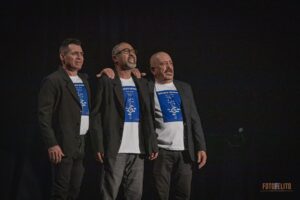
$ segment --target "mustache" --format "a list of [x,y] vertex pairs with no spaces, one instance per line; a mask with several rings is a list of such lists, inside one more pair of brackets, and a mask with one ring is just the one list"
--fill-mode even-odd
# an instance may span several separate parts
[[165,73],[169,73],[169,72],[173,73],[173,70],[169,69],[171,70],[166,70]]

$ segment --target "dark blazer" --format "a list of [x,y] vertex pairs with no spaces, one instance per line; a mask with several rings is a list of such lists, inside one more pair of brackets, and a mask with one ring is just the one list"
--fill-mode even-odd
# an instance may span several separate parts
[[[105,155],[111,157],[116,157],[120,147],[122,138],[124,123],[124,100],[121,82],[119,77],[117,76],[113,79],[111,79],[106,76],[103,76],[98,79],[96,95],[93,106],[91,116],[92,117],[90,133],[91,133],[92,143],[96,152],[104,152]],[[158,150],[156,136],[154,130],[150,107],[150,100],[148,88],[148,81],[144,79],[137,79],[133,77],[138,93],[140,108],[139,138],[140,146],[145,150],[146,156],[153,152],[157,152]]]
[[[205,139],[200,119],[194,99],[193,93],[191,88],[189,84],[180,81],[174,80],[174,84],[179,93],[182,102],[182,106],[184,125],[185,148],[187,148],[189,152],[191,158],[194,162],[197,151],[206,151],[206,146]],[[151,107],[154,119],[155,108],[154,95],[154,85],[153,81],[149,81],[149,87],[152,105]]]
[[[72,156],[78,148],[80,144],[80,132],[81,110],[81,104],[74,85],[67,73],[60,66],[59,69],[45,78],[42,82],[38,98],[38,116],[39,124],[43,139],[47,148],[51,147],[55,145],[59,145],[65,155]],[[87,75],[79,73],[77,74],[82,80],[88,92],[89,104],[90,106],[90,91],[87,79]]]

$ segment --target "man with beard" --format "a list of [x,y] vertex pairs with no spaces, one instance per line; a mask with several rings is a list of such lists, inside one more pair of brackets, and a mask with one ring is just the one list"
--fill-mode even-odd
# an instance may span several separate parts
[[[170,191],[171,181],[174,186],[172,196],[175,199],[186,200],[190,199],[193,163],[196,161],[199,169],[205,165],[207,160],[205,139],[199,115],[198,114],[191,87],[186,83],[174,79],[174,69],[173,62],[169,54],[165,52],[157,52],[150,57],[150,70],[154,77],[154,81],[150,80],[148,84],[151,99],[153,116],[155,125],[155,131],[158,136],[157,138],[159,150],[159,155],[153,163],[153,174],[155,189],[155,199],[168,200]],[[107,68],[99,72],[98,76],[104,74],[113,79],[115,74],[111,69]],[[137,68],[131,71],[136,77],[141,77],[141,74]]]
[[144,166],[144,157],[146,156],[151,160],[156,159],[158,149],[150,108],[150,101],[148,89],[148,82],[143,79],[137,79],[131,76],[131,70],[135,68],[137,61],[136,52],[131,45],[125,42],[121,42],[114,47],[112,51],[112,59],[114,63],[116,76],[112,79],[104,76],[98,79],[95,101],[92,111],[91,133],[93,145],[97,153],[97,158],[104,166],[104,176],[101,188],[101,197],[106,200],[116,199],[121,183],[123,184],[124,194],[124,199],[137,200],[141,199],[142,195]]
[[155,124],[155,131],[158,136],[159,155],[153,164],[153,174],[157,199],[164,200],[168,200],[171,182],[174,187],[173,195],[175,199],[186,200],[190,199],[193,161],[196,161],[199,169],[205,165],[207,160],[205,140],[201,124],[200,117],[199,117],[191,88],[188,84],[174,79],[174,70],[173,61],[167,52],[157,52],[151,56],[150,61],[151,72],[156,80],[149,82],[150,91],[150,95],[153,101]]

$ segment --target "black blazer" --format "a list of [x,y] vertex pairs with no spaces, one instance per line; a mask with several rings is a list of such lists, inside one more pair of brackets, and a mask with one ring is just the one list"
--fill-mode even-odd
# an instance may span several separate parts
[[[51,147],[55,145],[59,145],[65,155],[72,156],[78,148],[80,143],[80,132],[81,110],[81,104],[74,85],[67,73],[60,66],[59,69],[45,78],[42,83],[38,97],[38,117],[41,134],[47,148]],[[87,79],[87,75],[79,73],[77,74],[82,80],[88,92],[89,104],[90,107],[90,88]]]
[[[193,93],[191,88],[189,84],[180,81],[174,80],[174,84],[180,95],[182,103],[183,116],[184,124],[184,129],[185,145],[189,152],[191,158],[194,162],[197,151],[206,151],[206,146],[205,139],[200,119],[194,99]],[[154,118],[155,109],[154,94],[154,85],[153,81],[149,81],[149,87],[151,99],[151,107],[153,115],[151,116]]]
[[[124,122],[124,100],[121,82],[119,77],[117,76],[113,79],[111,79],[106,76],[103,76],[98,79],[96,95],[91,115],[92,119],[90,132],[94,149],[97,152],[104,152],[105,155],[111,157],[116,157],[120,147],[122,138]],[[146,155],[158,151],[157,142],[150,109],[150,100],[148,88],[148,81],[144,79],[136,79],[134,76],[133,79],[137,88],[138,92],[140,107],[139,139],[140,145],[145,151]]]

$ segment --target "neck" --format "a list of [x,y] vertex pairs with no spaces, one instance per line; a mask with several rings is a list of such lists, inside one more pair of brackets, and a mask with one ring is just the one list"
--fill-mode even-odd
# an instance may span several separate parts
[[117,67],[116,70],[117,71],[118,75],[120,78],[127,79],[131,78],[131,70],[129,69],[123,70]]
[[75,76],[79,73],[78,72],[77,70],[71,70],[64,66],[63,67],[63,68],[69,76]]
[[171,83],[174,81],[172,80],[161,80],[155,79],[156,82],[160,84],[164,84]]

